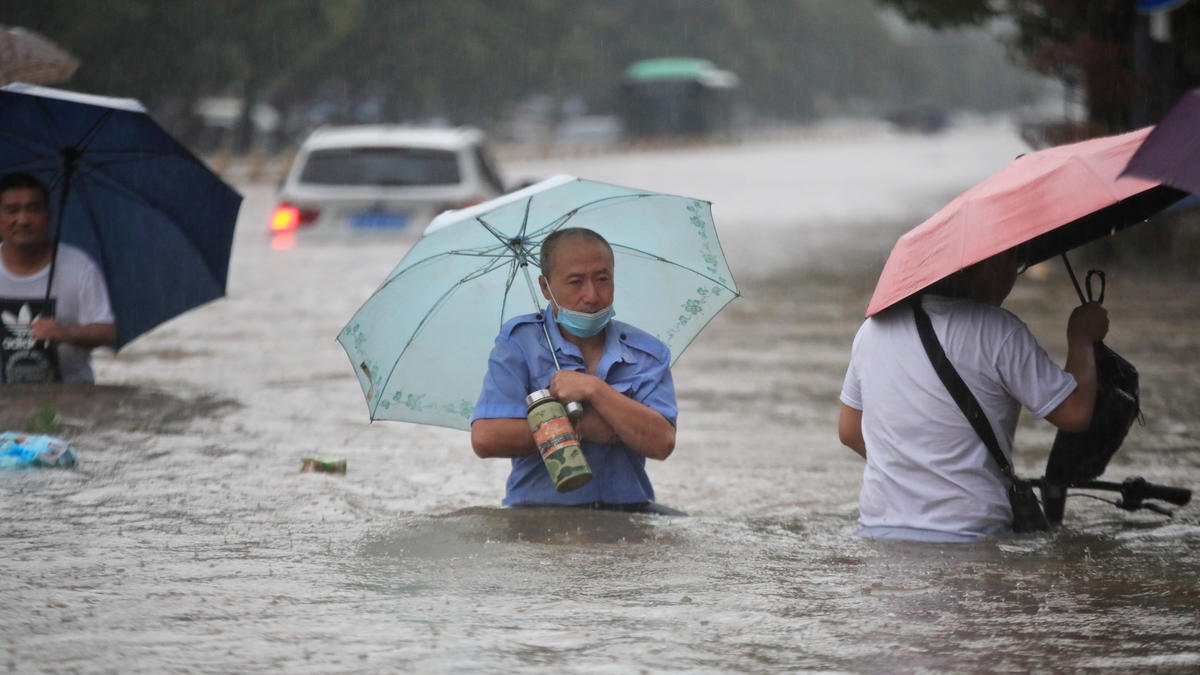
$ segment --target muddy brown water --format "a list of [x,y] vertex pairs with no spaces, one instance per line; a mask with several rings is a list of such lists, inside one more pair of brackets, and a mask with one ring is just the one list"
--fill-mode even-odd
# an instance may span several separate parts
[[[229,297],[157,329],[118,354],[97,356],[98,388],[13,387],[0,393],[0,427],[37,426],[73,441],[83,460],[76,471],[1,472],[0,667],[15,672],[636,672],[983,672],[1195,672],[1200,662],[1200,508],[1184,508],[1171,520],[1077,497],[1068,502],[1066,525],[1058,531],[971,545],[878,544],[853,537],[862,461],[836,442],[837,396],[854,332],[890,242],[911,224],[847,221],[772,235],[791,252],[787,264],[754,266],[756,244],[740,241],[735,229],[756,222],[754,214],[720,220],[744,293],[709,326],[676,364],[681,423],[676,454],[649,469],[661,501],[691,515],[670,517],[575,511],[499,509],[506,465],[474,458],[463,432],[395,423],[368,423],[360,390],[333,336],[411,242],[330,236],[274,243],[256,230],[272,203],[269,189],[250,186],[237,241]],[[1145,416],[1105,476],[1200,486],[1200,287],[1189,276],[1126,264],[1109,272],[1110,345],[1140,367]],[[1026,320],[1056,360],[1065,357],[1065,322],[1075,295],[1059,268],[1051,264],[1022,277],[1007,306]],[[1018,433],[1017,467],[1022,474],[1039,475],[1053,432],[1046,424],[1025,418]],[[299,473],[299,459],[318,453],[347,458],[346,476]]]

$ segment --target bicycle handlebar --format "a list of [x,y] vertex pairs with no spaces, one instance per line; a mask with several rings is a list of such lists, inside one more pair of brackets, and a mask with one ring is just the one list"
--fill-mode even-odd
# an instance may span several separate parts
[[1115,504],[1120,508],[1131,511],[1146,509],[1169,516],[1169,511],[1152,503],[1144,503],[1147,499],[1160,500],[1178,506],[1184,506],[1190,502],[1192,492],[1190,489],[1150,483],[1139,477],[1125,479],[1122,483],[1103,481],[1083,481],[1066,485],[1057,485],[1042,479],[1033,481],[1040,489],[1044,511],[1048,520],[1056,524],[1062,522],[1064,505],[1069,489],[1090,489],[1117,492],[1121,493],[1121,499]]
[[1191,489],[1149,483],[1141,477],[1127,479],[1121,483],[1116,483],[1101,481],[1086,481],[1072,484],[1068,487],[1079,489],[1096,489],[1120,492],[1124,500],[1131,503],[1139,503],[1146,499],[1154,499],[1168,502],[1178,506],[1183,506],[1189,503],[1192,493]]

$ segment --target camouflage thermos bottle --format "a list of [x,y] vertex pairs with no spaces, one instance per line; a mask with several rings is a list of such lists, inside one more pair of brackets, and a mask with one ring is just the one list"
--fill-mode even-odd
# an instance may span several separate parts
[[546,388],[529,394],[526,398],[528,423],[551,479],[559,492],[568,492],[579,488],[588,483],[593,476],[582,451],[578,437],[563,405]]

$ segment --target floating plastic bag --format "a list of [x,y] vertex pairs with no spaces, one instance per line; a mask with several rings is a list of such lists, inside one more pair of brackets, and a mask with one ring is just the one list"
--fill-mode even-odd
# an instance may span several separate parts
[[0,432],[0,469],[19,469],[39,467],[72,468],[78,463],[78,453],[66,442],[52,436],[28,434],[20,432]]

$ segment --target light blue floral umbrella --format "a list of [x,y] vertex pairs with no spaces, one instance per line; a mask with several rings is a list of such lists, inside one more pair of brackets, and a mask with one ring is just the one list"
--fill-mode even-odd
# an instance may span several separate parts
[[613,246],[615,259],[615,316],[658,337],[670,347],[673,360],[738,292],[720,245],[707,201],[558,176],[471,208],[443,213],[432,222],[420,239],[338,335],[360,382],[372,419],[404,421],[467,429],[483,380],[490,351],[501,325],[513,316],[542,310],[546,304],[535,286],[541,242],[555,230],[580,226],[600,232]]

